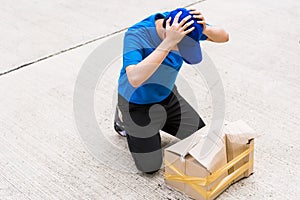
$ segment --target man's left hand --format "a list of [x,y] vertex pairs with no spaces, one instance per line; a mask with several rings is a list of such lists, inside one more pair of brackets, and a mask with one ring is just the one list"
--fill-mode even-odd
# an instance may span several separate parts
[[222,28],[214,26],[207,26],[205,19],[203,15],[200,11],[195,8],[192,8],[188,10],[190,10],[190,14],[192,15],[194,19],[196,19],[198,24],[202,24],[203,25],[203,29],[202,33],[206,35],[208,37],[207,40],[209,41],[221,43],[226,42],[229,40],[229,36],[227,32]]
[[201,12],[195,8],[190,8],[192,9],[188,9],[190,10],[190,14],[193,15],[193,18],[197,19],[197,23],[200,24],[204,25],[203,26],[203,34],[205,34],[207,28],[205,19]]

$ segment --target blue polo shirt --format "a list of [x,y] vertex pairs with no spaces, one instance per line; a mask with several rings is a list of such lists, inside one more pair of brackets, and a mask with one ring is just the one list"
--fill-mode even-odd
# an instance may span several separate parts
[[[169,12],[166,12],[162,14],[154,14],[129,28],[125,34],[123,50],[123,66],[121,70],[118,82],[118,93],[131,103],[142,104],[147,104],[160,102],[169,96],[174,86],[179,71],[183,63],[183,60],[178,51],[171,51],[156,71],[152,75],[149,79],[144,82],[141,86],[135,88],[130,84],[125,70],[128,66],[137,64],[153,52],[155,49],[162,41],[158,35],[155,27],[155,19],[167,16]],[[202,41],[208,38],[203,34]]]

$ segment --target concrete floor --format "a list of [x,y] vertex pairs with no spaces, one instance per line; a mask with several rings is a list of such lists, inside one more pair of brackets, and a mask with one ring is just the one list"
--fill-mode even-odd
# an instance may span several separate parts
[[[300,2],[295,0],[280,1],[262,0],[241,1],[237,0],[177,1],[171,3],[157,0],[141,2],[136,0],[123,1],[57,1],[1,1],[0,14],[0,53],[1,57],[0,66],[0,142],[0,199],[189,199],[188,197],[166,186],[163,179],[163,171],[154,176],[147,176],[137,173],[123,172],[113,168],[115,159],[110,163],[102,163],[87,151],[77,131],[73,111],[73,96],[75,82],[82,64],[95,48],[130,25],[152,13],[192,4],[202,11],[209,23],[222,26],[230,33],[230,42],[225,44],[202,43],[203,48],[213,61],[217,68],[223,82],[226,98],[226,120],[231,121],[242,119],[263,135],[255,141],[255,174],[228,188],[218,199],[300,199],[299,179],[300,157],[299,115],[300,107]],[[95,113],[99,125],[106,135],[108,140],[120,148],[120,158],[128,164],[128,168],[135,170],[124,139],[117,136],[112,129],[112,104],[120,65],[115,64],[99,82],[95,95]],[[210,99],[201,93],[206,93],[203,82],[199,77],[190,78],[191,71],[188,66],[183,68],[181,76],[189,81],[191,88],[203,88],[198,95],[200,104],[199,111],[208,123],[211,116]],[[182,92],[189,100],[189,94]],[[107,158],[111,155],[102,155]]]

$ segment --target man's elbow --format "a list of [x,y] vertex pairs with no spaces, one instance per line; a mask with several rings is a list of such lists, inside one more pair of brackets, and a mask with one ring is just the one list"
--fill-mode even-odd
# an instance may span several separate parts
[[126,67],[126,72],[128,81],[132,87],[136,88],[140,86],[141,85],[141,81],[140,79],[133,71],[135,67],[135,65],[131,65],[131,66]]
[[229,40],[229,34],[226,32],[225,31],[224,38],[223,42],[228,42]]
[[226,31],[222,28],[220,28],[219,31],[219,41],[218,42],[224,43],[229,41],[229,35],[227,31]]
[[128,81],[132,87],[137,88],[141,85],[141,83],[138,79],[130,78],[128,76]]
[[214,40],[210,40],[217,43],[224,43],[229,41],[229,34],[226,32],[225,32],[220,35],[219,36],[219,37]]
[[139,76],[136,75],[131,73],[127,73],[128,82],[129,82],[132,87],[137,88],[142,84],[142,82]]

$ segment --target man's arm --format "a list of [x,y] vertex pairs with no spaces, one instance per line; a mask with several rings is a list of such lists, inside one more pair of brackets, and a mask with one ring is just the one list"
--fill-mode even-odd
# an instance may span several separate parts
[[229,35],[223,28],[211,26],[207,26],[205,19],[201,12],[194,8],[192,8],[190,14],[192,14],[194,18],[198,19],[200,20],[196,22],[199,24],[202,24],[203,26],[203,31],[202,33],[206,35],[209,38],[206,40],[219,43],[226,42],[229,40]]
[[152,75],[157,69],[166,57],[170,51],[173,47],[172,46],[167,40],[163,40],[162,42],[152,53],[139,63],[135,65],[131,65],[127,67],[126,68],[126,72],[128,79],[129,83],[134,87],[138,87]]
[[205,30],[204,29],[203,34],[204,34],[209,38],[206,40],[214,42],[221,43],[229,41],[229,35],[224,29],[219,27],[207,26]]
[[185,24],[185,22],[191,17],[189,16],[185,17],[180,23],[178,23],[179,17],[182,13],[180,11],[175,17],[171,26],[170,24],[171,18],[168,19],[166,25],[166,37],[161,43],[152,53],[139,63],[135,65],[133,65],[126,67],[126,73],[130,84],[134,87],[138,87],[144,82],[151,77],[151,75],[155,72],[171,50],[181,41],[183,37],[189,33],[194,30],[194,27],[187,29],[193,22],[193,20]]

